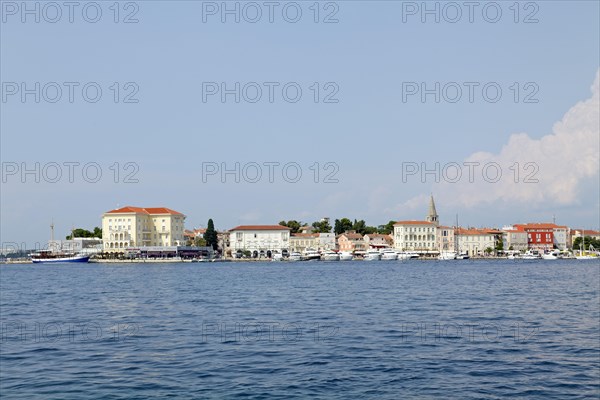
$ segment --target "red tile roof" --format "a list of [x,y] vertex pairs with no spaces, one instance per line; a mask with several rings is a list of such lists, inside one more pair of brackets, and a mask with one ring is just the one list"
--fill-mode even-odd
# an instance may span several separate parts
[[524,224],[515,224],[514,226],[518,229],[565,229],[568,227],[554,224],[555,223],[528,223]]
[[143,208],[130,206],[126,206],[121,208],[112,210],[105,213],[117,214],[120,213],[131,213],[152,214],[165,214],[180,215],[184,215],[181,213],[165,207]]
[[286,230],[290,231],[292,229],[291,228],[279,225],[242,225],[236,227],[229,230],[229,232],[233,231],[246,230],[251,230],[249,231],[256,230]]
[[314,238],[319,237],[319,233],[293,233],[292,232],[291,237],[310,238]]

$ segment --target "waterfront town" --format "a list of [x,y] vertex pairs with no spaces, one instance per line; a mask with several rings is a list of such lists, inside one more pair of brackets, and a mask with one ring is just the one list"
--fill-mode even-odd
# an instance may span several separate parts
[[[407,220],[391,221],[388,225],[367,229],[363,221],[336,220],[332,229],[329,218],[304,226],[295,221],[261,225],[240,225],[224,231],[215,230],[211,219],[207,228],[185,229],[185,214],[165,207],[147,208],[128,206],[108,211],[102,215],[101,230],[96,228],[97,237],[77,237],[73,235],[65,240],[55,240],[53,231],[46,251],[54,253],[86,254],[93,261],[144,260],[225,260],[229,259],[248,260],[270,260],[322,259],[329,253],[332,260],[339,259],[339,254],[347,254],[352,259],[370,259],[370,254],[379,254],[379,260],[387,252],[397,258],[446,259],[490,257],[507,257],[533,254],[538,258],[545,254],[561,257],[571,256],[582,248],[582,238],[589,257],[598,256],[597,250],[590,243],[600,241],[600,231],[569,227],[551,222],[535,222],[507,225],[500,228],[482,228],[440,225],[433,196],[431,196],[424,220]],[[207,231],[213,231],[213,239],[207,238]]]

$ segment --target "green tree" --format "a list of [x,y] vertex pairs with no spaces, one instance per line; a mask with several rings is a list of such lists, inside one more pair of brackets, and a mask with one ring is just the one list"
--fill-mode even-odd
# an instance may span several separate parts
[[396,221],[390,220],[387,224],[378,226],[378,233],[383,234],[389,234],[393,233],[393,230],[395,222]]
[[302,222],[301,222],[294,220],[290,220],[286,222],[287,221],[283,220],[278,223],[280,224],[278,225],[285,226],[291,229],[290,233],[297,233],[299,232],[301,227],[302,227]]
[[[584,250],[589,250],[590,243],[593,247],[593,248],[597,250],[600,249],[600,240],[594,239],[593,238],[589,236],[585,236],[584,246]],[[582,241],[582,237],[578,237],[574,240],[573,245],[573,249],[576,250],[580,250]]]
[[493,248],[489,247],[488,246],[485,250],[485,252],[488,256],[489,255],[493,252]]
[[200,247],[204,247],[207,246],[207,241],[202,237],[196,237],[193,242],[194,246]]
[[99,227],[95,227],[93,231],[94,232],[81,228],[74,229],[71,235],[66,235],[66,240],[71,240],[73,237],[78,238],[102,238],[102,231]]
[[353,229],[353,224],[350,219],[346,218],[342,218],[341,220],[336,219],[334,225],[334,233],[337,235]]
[[313,222],[312,226],[313,228],[313,232],[318,233],[330,233],[332,228],[328,221],[326,220],[323,220],[319,221]]
[[216,231],[214,227],[214,223],[212,219],[209,219],[207,224],[207,228],[203,236],[207,246],[212,246],[213,250],[217,250],[218,246],[218,236]]

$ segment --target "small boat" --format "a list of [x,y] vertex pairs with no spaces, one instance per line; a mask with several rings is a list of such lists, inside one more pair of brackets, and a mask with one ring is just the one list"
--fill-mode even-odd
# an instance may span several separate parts
[[555,260],[559,258],[558,254],[554,252],[550,252],[542,254],[542,258],[545,260]]
[[293,252],[289,255],[288,260],[293,262],[297,261],[301,261],[302,260],[302,256],[301,253],[297,252]]
[[340,259],[340,261],[352,261],[354,258],[353,254],[350,252],[341,252],[339,253]]
[[74,253],[57,253],[49,251],[40,251],[31,255],[31,259],[33,263],[86,263],[90,260],[90,255],[86,255]]
[[381,260],[381,254],[379,251],[375,250],[370,250],[366,252],[363,259],[366,261],[376,261]]
[[381,260],[396,260],[398,259],[398,255],[394,250],[390,249],[386,249],[381,252]]
[[457,259],[457,255],[455,252],[451,251],[442,251],[438,256],[438,260],[453,260]]
[[462,260],[467,259],[471,258],[470,257],[466,252],[463,252],[459,253],[456,257],[456,259]]
[[402,252],[397,252],[398,256],[398,259],[404,260],[411,259],[415,259],[419,258],[419,254],[415,252],[411,251],[400,251]]
[[321,257],[323,261],[340,261],[340,255],[334,251],[333,251],[329,250],[331,251],[326,251]]
[[321,258],[321,254],[317,251],[313,249],[306,249],[302,255],[302,259],[305,260],[309,261],[312,260],[320,260]]
[[283,255],[279,253],[272,253],[272,256],[271,261],[274,262],[279,262],[283,261]]
[[540,259],[542,258],[541,254],[536,250],[528,250],[528,251],[522,254],[520,258],[525,260]]

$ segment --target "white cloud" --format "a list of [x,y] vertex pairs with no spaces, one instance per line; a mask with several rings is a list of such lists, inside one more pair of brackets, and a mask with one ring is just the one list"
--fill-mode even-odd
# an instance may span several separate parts
[[[600,106],[600,69],[591,88],[592,97],[578,103],[569,110],[559,122],[555,123],[551,133],[536,140],[525,133],[512,134],[508,141],[497,154],[478,152],[466,157],[465,162],[479,162],[480,166],[475,168],[474,182],[469,182],[466,168],[463,168],[463,178],[457,183],[442,182],[437,189],[436,198],[448,205],[472,206],[502,202],[509,204],[543,201],[554,205],[571,205],[577,203],[582,183],[599,174]],[[502,177],[498,182],[488,183],[482,176],[482,166],[496,163],[501,167]],[[404,203],[410,205],[417,201],[424,207],[423,194]],[[529,179],[537,179],[539,183],[525,183],[524,181],[529,174],[534,172],[536,167],[538,171]],[[519,175],[515,176],[514,171],[508,168],[519,162]],[[495,173],[494,169],[490,167],[488,177],[493,180]],[[536,163],[527,169],[525,169],[526,163]]]

